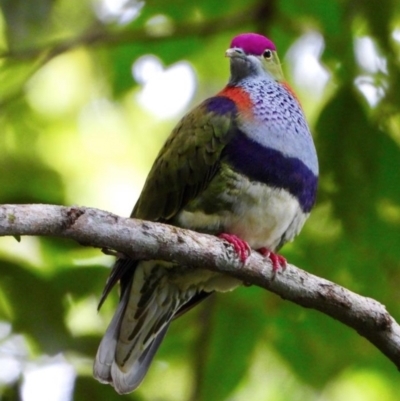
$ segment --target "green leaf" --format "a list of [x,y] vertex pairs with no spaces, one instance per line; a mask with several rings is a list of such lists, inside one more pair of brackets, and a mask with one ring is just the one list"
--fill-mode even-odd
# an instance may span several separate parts
[[45,165],[41,163],[39,159],[17,158],[0,159],[0,170],[4,171],[8,171],[8,174],[0,174],[0,186],[2,190],[0,194],[0,203],[47,203],[62,204],[64,200],[64,187],[61,178],[57,172]]
[[53,0],[38,0],[34,2],[28,2],[21,0],[1,0],[0,5],[7,24],[6,29],[7,36],[10,47],[22,47],[27,45],[30,41],[34,40],[35,36],[47,25],[43,23],[49,18],[53,2]]
[[[373,204],[365,201],[375,199],[376,193],[373,184],[376,180],[378,168],[378,161],[376,157],[376,150],[379,146],[381,133],[371,125],[360,102],[360,96],[355,96],[355,90],[350,86],[345,86],[339,90],[333,98],[325,107],[321,114],[316,127],[318,134],[317,145],[321,170],[321,191],[324,192],[325,181],[334,180],[330,187],[329,196],[332,200],[335,214],[339,217],[349,232],[360,232],[365,229],[365,215],[371,212]],[[354,213],[355,209],[359,213]]]
[[246,374],[253,351],[260,337],[264,323],[258,316],[255,310],[249,310],[243,305],[237,302],[229,303],[227,294],[220,296],[212,326],[213,330],[210,342],[205,350],[198,350],[198,352],[207,352],[206,366],[205,368],[204,379],[201,384],[200,395],[200,399],[210,401],[218,401],[226,399],[237,386]]
[[[2,260],[0,264],[0,272],[1,280],[0,289],[11,308],[11,321],[15,332],[27,334],[35,343],[39,344],[40,350],[47,353],[52,353],[61,352],[69,342],[69,335],[64,324],[64,309],[62,303],[62,295],[55,290],[51,283],[45,278],[15,264]],[[0,313],[3,319],[8,320],[10,316],[3,308]]]
[[293,20],[293,24],[299,24],[308,22],[311,26],[315,24],[325,33],[330,36],[335,36],[341,32],[343,20],[343,6],[342,9],[338,1],[322,2],[318,0],[301,1],[291,0],[283,0],[278,3],[279,9],[286,15],[290,16]]

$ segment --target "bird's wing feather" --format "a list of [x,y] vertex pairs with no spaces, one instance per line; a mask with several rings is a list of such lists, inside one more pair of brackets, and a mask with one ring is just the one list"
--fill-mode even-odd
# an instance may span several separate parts
[[[155,221],[168,221],[191,200],[195,198],[201,191],[205,189],[218,170],[221,152],[225,146],[237,132],[237,110],[235,104],[231,99],[221,96],[216,96],[206,100],[183,118],[173,131],[158,155],[149,174],[144,187],[132,213],[131,217]],[[108,279],[100,300],[99,309],[116,283],[120,280],[124,290],[124,284],[134,272],[137,262],[129,258],[119,258],[116,262]],[[187,311],[183,307],[179,315]]]
[[[170,321],[177,315],[183,314],[198,302],[207,297],[207,293],[197,292],[193,289],[183,292],[166,278],[166,274],[154,266],[154,262],[145,267],[146,262],[139,262],[129,258],[118,258],[107,282],[100,301],[101,305],[116,282],[121,281],[121,296],[119,308],[106,333],[99,348],[94,367],[94,374],[102,382],[112,382],[119,394],[131,391],[140,384],[158,347],[168,328]],[[177,214],[186,204],[204,190],[218,170],[222,150],[237,131],[236,120],[236,108],[232,100],[222,97],[216,97],[207,100],[181,120],[161,150],[150,172],[141,195],[132,213],[132,217],[156,221],[167,221]],[[161,286],[157,280],[165,280]]]
[[130,258],[125,257],[121,257],[116,260],[109,276],[107,280],[98,304],[98,310],[99,310],[110,292],[115,285],[119,281],[121,285],[121,299],[125,290],[125,289],[129,284],[130,279],[137,265],[137,261]]
[[218,170],[221,153],[225,146],[237,132],[236,117],[237,112],[234,102],[226,97],[220,96],[208,99],[183,118],[173,131],[158,155],[149,174],[139,199],[136,204],[131,216],[133,217],[155,221],[167,221],[173,217],[190,201],[205,189]]

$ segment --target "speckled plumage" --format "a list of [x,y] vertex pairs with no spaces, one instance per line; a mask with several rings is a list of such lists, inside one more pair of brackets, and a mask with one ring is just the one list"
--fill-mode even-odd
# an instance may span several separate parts
[[257,81],[253,80],[245,80],[242,84],[243,90],[249,94],[252,104],[257,106],[252,109],[255,117],[252,119],[247,118],[240,121],[239,128],[246,133],[248,137],[252,139],[264,147],[272,148],[280,152],[285,156],[297,158],[303,163],[312,171],[314,175],[318,175],[318,165],[317,158],[311,135],[304,115],[300,105],[287,86],[270,80],[261,79]]
[[[221,234],[238,237],[255,249],[267,248],[275,252],[286,242],[292,240],[300,231],[314,203],[317,185],[318,165],[314,146],[300,103],[284,81],[275,46],[269,39],[257,34],[242,34],[234,38],[226,54],[231,60],[231,75],[228,85],[214,97],[208,99],[184,117],[173,131],[156,159],[147,179],[141,195],[132,213],[132,217],[163,222],[217,235]],[[140,384],[172,320],[215,291],[228,291],[241,284],[237,279],[209,271],[187,269],[168,263],[153,261],[138,261],[120,257],[116,263],[105,288],[100,305],[117,280],[121,282],[121,300],[115,315],[100,345],[94,367],[94,375],[99,381],[112,384],[119,393],[131,392]]]

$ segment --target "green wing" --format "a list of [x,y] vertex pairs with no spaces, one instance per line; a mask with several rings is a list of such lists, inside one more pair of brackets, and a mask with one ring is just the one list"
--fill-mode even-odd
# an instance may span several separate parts
[[[201,191],[205,189],[218,170],[222,151],[225,146],[237,132],[236,116],[237,114],[234,102],[226,97],[216,97],[208,99],[183,118],[173,131],[161,150],[152,167],[140,196],[130,217],[156,221],[168,221],[191,200],[195,198]],[[118,258],[108,279],[99,303],[99,309],[113,287],[120,279],[122,288],[122,295],[129,286],[137,261],[127,258]],[[187,305],[178,311],[179,316],[210,293],[198,293]]]
[[225,97],[215,97],[208,99],[184,117],[172,132],[161,150],[152,167],[140,196],[131,215],[137,218],[156,221],[168,221],[190,201],[205,189],[218,170],[222,150],[237,131],[236,118],[236,108],[233,101]]

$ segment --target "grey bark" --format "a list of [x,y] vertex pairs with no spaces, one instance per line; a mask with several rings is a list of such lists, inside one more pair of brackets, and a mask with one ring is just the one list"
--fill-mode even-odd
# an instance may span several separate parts
[[400,327],[383,305],[373,299],[361,296],[332,282],[316,276],[290,264],[284,271],[274,272],[271,263],[256,252],[252,252],[245,264],[240,262],[230,244],[213,236],[199,233],[163,224],[121,217],[107,212],[91,208],[72,206],[36,205],[0,205],[0,236],[47,236],[71,239],[83,245],[111,249],[138,259],[158,259],[177,262],[191,268],[201,268],[226,273],[242,280],[246,283],[259,286],[303,307],[315,309],[333,318],[354,329],[373,344],[400,369]]

